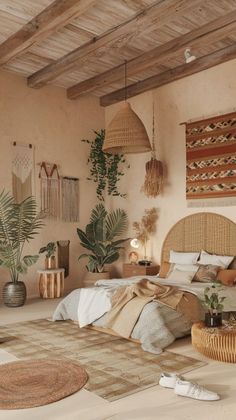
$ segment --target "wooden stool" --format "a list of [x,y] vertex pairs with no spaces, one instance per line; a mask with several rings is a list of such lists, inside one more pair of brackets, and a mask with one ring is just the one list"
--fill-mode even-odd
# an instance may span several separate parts
[[50,298],[58,298],[63,296],[64,290],[64,274],[65,270],[63,269],[49,269],[47,270],[38,270],[39,278],[39,289],[40,297],[45,299]]

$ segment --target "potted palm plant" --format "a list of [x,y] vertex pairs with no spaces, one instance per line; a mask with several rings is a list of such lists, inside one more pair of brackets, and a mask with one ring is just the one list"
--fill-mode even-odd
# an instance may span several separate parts
[[37,214],[37,205],[34,197],[29,197],[20,203],[16,203],[13,197],[8,193],[3,190],[0,194],[0,266],[7,268],[9,271],[11,280],[4,285],[3,292],[3,300],[5,305],[11,307],[16,307],[24,305],[26,297],[26,288],[24,282],[19,280],[19,276],[27,273],[28,268],[38,261],[38,255],[23,255],[24,246],[28,242],[38,233],[43,224],[42,219],[42,215]]
[[80,239],[80,245],[90,251],[90,253],[84,253],[79,256],[79,260],[86,257],[88,260],[86,267],[89,273],[93,273],[94,281],[95,281],[99,278],[109,278],[109,274],[105,274],[105,265],[115,262],[119,257],[119,253],[122,248],[122,244],[130,238],[116,240],[116,238],[122,235],[127,228],[127,216],[124,210],[118,209],[109,213],[105,209],[103,204],[98,204],[91,212],[90,220],[84,231],[78,228],[77,233]]
[[218,327],[222,325],[222,314],[224,307],[223,303],[226,297],[222,296],[218,295],[220,294],[218,293],[222,291],[221,285],[215,282],[211,286],[207,286],[204,290],[204,299],[202,300],[203,306],[208,310],[205,314],[205,323],[207,327]]
[[55,256],[56,248],[56,243],[54,242],[50,242],[45,246],[40,248],[39,253],[39,254],[46,253],[45,258],[45,269],[55,269],[56,267],[56,260]]

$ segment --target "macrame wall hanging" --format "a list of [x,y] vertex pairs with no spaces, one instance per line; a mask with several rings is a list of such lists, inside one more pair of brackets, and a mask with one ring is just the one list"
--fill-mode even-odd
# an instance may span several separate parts
[[39,171],[40,184],[41,206],[41,210],[45,212],[48,217],[54,219],[60,219],[60,178],[58,169],[57,165],[52,163],[42,162],[40,165],[40,173]]
[[162,191],[163,179],[163,166],[161,161],[157,160],[156,156],[155,139],[155,130],[154,107],[154,103],[153,105],[153,109],[152,132],[152,145],[151,160],[149,160],[146,164],[146,174],[144,184],[141,189],[142,192],[148,197],[154,198],[158,196],[161,192]]
[[34,194],[34,147],[30,144],[19,144],[15,142],[12,145],[12,184],[13,196],[17,202],[21,202],[28,197]]
[[69,240],[65,240],[63,241],[57,241],[58,259],[58,266],[65,269],[65,276],[66,278],[69,274],[69,246],[70,242]]
[[63,177],[62,180],[62,220],[66,222],[75,222],[79,221],[79,178]]

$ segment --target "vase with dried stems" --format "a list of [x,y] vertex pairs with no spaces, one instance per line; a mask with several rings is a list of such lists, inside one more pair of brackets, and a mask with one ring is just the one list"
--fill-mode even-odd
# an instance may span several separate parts
[[148,259],[147,252],[147,244],[150,238],[150,237],[154,235],[156,231],[156,224],[158,217],[158,209],[154,207],[150,209],[146,209],[143,216],[139,222],[135,221],[133,224],[133,227],[135,231],[136,237],[140,242],[144,249],[144,256],[143,260],[138,263],[140,263],[144,265],[150,265],[151,261]]

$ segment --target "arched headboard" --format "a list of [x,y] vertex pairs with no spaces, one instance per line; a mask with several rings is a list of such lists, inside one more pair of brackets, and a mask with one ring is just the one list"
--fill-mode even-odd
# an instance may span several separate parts
[[228,218],[218,214],[207,212],[201,212],[186,217],[177,222],[169,231],[164,241],[162,248],[161,261],[169,261],[169,253],[171,249],[184,252],[199,252],[203,249],[208,252],[223,255],[229,255],[236,256],[236,224]]

